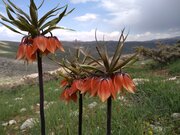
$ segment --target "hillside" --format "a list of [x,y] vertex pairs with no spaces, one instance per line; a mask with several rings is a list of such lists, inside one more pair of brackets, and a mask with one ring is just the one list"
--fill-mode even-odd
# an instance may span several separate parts
[[[127,41],[125,44],[123,53],[126,54],[133,53],[134,48],[138,46],[142,46],[150,48],[154,48],[158,42],[162,42],[163,44],[167,44],[171,45],[175,44],[179,39],[180,41],[180,37],[175,37],[173,38],[159,39],[155,40],[145,41]],[[0,41],[0,56],[3,57],[7,57],[14,58],[15,55],[17,50],[17,47],[19,43],[17,42],[4,41]],[[68,50],[74,48],[80,47],[84,48],[88,48],[89,51],[95,55],[97,54],[93,53],[95,49],[96,43],[95,41],[90,41],[86,42],[80,41],[76,42],[66,41],[62,41],[63,47],[64,45],[65,50]],[[110,55],[112,54],[111,52],[114,52],[115,49],[118,42],[119,41],[108,41],[104,42],[100,41],[101,44],[103,44],[105,43],[109,52],[110,52]],[[62,53],[58,54],[56,55],[62,55]]]
[[[36,62],[32,64],[26,65],[23,61],[19,61],[15,60],[16,53],[19,43],[17,42],[4,41],[0,41],[0,69],[1,77],[3,80],[9,81],[9,79],[13,76],[17,77],[19,75],[26,75],[28,74],[37,72],[36,70],[37,64],[36,66]],[[137,41],[126,42],[124,48],[123,53],[126,54],[133,53],[133,49],[138,46],[143,46],[151,48],[153,48],[155,47],[157,42],[161,41],[163,44],[167,44],[172,45],[176,43],[180,38],[180,37],[174,37],[176,38],[163,39],[147,41],[141,41],[143,42]],[[95,41],[87,42],[82,42],[80,41],[76,42],[62,41],[62,43],[66,51],[66,53],[64,53],[57,51],[56,56],[59,57],[69,57],[69,50],[68,52],[69,49],[71,54],[75,48],[79,47],[84,48],[88,48],[88,49],[91,53],[92,54],[96,56],[97,54],[95,50],[94,52],[96,46],[96,42]],[[43,57],[43,61],[44,71],[53,70],[58,68],[58,65],[57,65],[45,57]],[[104,43],[106,44],[110,56],[115,49],[118,42],[116,41],[109,41]],[[1,80],[0,78],[0,82],[1,84]],[[103,45],[103,42],[99,42],[102,43]]]

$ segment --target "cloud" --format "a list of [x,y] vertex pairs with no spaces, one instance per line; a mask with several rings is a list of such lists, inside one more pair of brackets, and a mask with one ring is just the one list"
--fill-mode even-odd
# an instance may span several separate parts
[[22,35],[18,34],[14,32],[13,32],[4,26],[0,26],[0,33],[1,37],[0,35],[0,40],[14,41],[20,41],[22,37]]
[[130,35],[129,35],[128,39],[131,41],[144,41],[158,39],[168,38],[175,37],[180,35],[180,31],[175,31],[177,32],[172,31],[174,32],[165,32],[157,33],[147,32],[138,34]]
[[86,13],[85,15],[79,16],[74,18],[75,20],[83,22],[89,21],[97,19],[97,17],[98,15],[90,13]]
[[[58,30],[54,30],[53,33],[55,35],[61,40],[72,41],[76,40],[85,41],[94,41],[95,39],[95,29],[91,29],[93,30],[85,31],[78,31],[74,32],[72,31]],[[180,31],[177,30],[176,32],[171,30],[170,30],[166,32],[156,33],[150,32],[148,31],[143,33],[135,34],[131,34],[131,31],[130,34],[128,36],[127,41],[143,41],[155,39],[159,39],[166,38],[175,37],[180,35]],[[107,32],[98,30],[97,32],[97,36],[98,40],[103,40],[103,36],[105,41],[113,40],[117,41],[119,39],[120,33],[121,32],[117,31]],[[59,34],[60,33],[62,34]]]
[[124,1],[120,0],[108,0],[104,1],[102,0],[101,3],[101,7],[102,7],[110,13],[108,14],[112,16],[112,19],[116,19],[117,21],[117,17],[118,18],[123,21],[127,21],[126,22],[129,20],[126,20],[132,17],[134,18],[134,14],[137,18],[137,16],[139,12],[139,6],[132,0],[128,0]]
[[[72,41],[76,40],[85,41],[94,41],[95,39],[95,29],[92,29],[88,31],[76,31],[60,30],[56,30],[52,31],[53,35],[57,36],[60,40],[67,41]],[[153,32],[147,31],[143,33],[134,34],[130,32],[128,36],[127,41],[143,41],[155,39],[159,39],[166,38],[175,37],[180,35],[180,29],[169,29],[168,31],[164,32]],[[12,41],[16,41],[20,42],[22,37],[22,35],[15,33],[8,29],[4,26],[0,26],[0,32],[1,38],[0,36],[0,41],[3,40]],[[105,41],[113,40],[117,41],[119,39],[120,33],[119,31],[106,32],[106,31],[97,30],[97,36],[98,40],[103,40],[103,36]]]
[[92,2],[96,2],[100,0],[70,0],[71,2],[75,4],[80,3]]
[[[85,41],[94,41],[95,39],[95,29],[91,29],[93,30],[85,31],[71,31],[59,30],[61,31],[57,30],[54,30],[52,33],[57,36],[62,40],[67,40],[72,41],[76,40]],[[105,40],[115,40],[117,39],[118,41],[118,37],[120,33],[117,31],[109,32],[105,32],[97,30],[97,36],[99,40],[103,40],[103,35],[105,38]],[[59,34],[60,33],[62,34]]]
[[[91,29],[93,30],[85,31],[75,31],[59,30],[55,30],[51,33],[56,36],[61,40],[66,41],[72,41],[76,40],[85,41],[94,41],[95,39],[95,29]],[[147,31],[147,32],[136,34],[131,34],[131,31],[127,39],[127,41],[143,41],[155,39],[167,38],[172,37],[179,36],[180,34],[180,30],[178,29],[170,29],[166,32],[161,32],[155,33]],[[5,27],[4,26],[0,26],[0,32],[1,38],[0,36],[0,41],[3,40],[12,41],[16,41],[20,42],[21,41],[22,35],[17,34],[11,31]],[[118,31],[107,32],[98,30],[97,32],[97,36],[98,40],[103,40],[103,36],[105,40],[106,41],[113,40],[117,41],[119,38],[120,32]]]
[[101,0],[100,5],[103,9],[107,11],[107,15],[108,15],[110,19],[104,18],[104,22],[108,24],[111,24],[112,28],[113,29],[114,29],[125,26],[128,27],[135,32],[141,32],[143,33],[147,31],[156,32],[162,32],[167,30],[170,28],[180,28],[180,19],[178,14],[180,11],[180,9],[178,5],[180,5],[180,1],[178,0],[168,1],[170,0],[155,0],[157,1],[147,0],[146,1],[142,0]]

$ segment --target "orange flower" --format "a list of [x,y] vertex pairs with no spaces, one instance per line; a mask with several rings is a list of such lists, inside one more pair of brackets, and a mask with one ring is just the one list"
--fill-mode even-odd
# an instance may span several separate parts
[[128,74],[124,73],[116,73],[108,77],[90,77],[83,79],[80,80],[76,82],[76,88],[81,91],[81,93],[89,92],[91,96],[95,96],[98,95],[102,102],[104,102],[111,96],[115,99],[118,92],[122,91],[123,88],[125,88],[128,92],[133,93],[135,92],[135,85],[134,83]]
[[64,87],[68,85],[68,81],[65,79],[60,82],[61,87]]
[[42,52],[44,52],[46,50],[48,43],[48,39],[46,37],[42,36],[39,36],[33,39],[33,45],[35,50],[34,51],[35,53],[38,49]]
[[[52,53],[53,53],[58,49],[59,49],[64,52],[64,48],[63,48],[61,43],[55,35],[54,37],[50,37],[48,38],[49,42],[49,46],[48,44],[47,49],[48,50]],[[52,46],[53,46],[53,47],[52,48]]]
[[91,96],[96,96],[97,94],[97,92],[100,86],[100,79],[97,77],[92,77],[91,80],[91,85],[90,83],[91,87],[91,88],[90,92]]
[[121,79],[123,86],[128,92],[133,93],[134,93],[136,88],[134,83],[130,77],[127,73],[121,75],[123,76]]
[[61,93],[60,97],[61,99],[67,101],[65,102],[70,102],[68,101],[73,100],[75,103],[77,101],[77,97],[76,93],[75,93],[70,96],[69,93],[69,89],[67,88]]
[[19,60],[23,59],[29,62],[32,62],[36,60],[36,54],[32,54],[33,48],[32,43],[32,39],[27,37],[24,37],[21,42],[18,48],[17,55],[16,54],[16,59]]
[[92,77],[91,80],[91,89],[89,89],[89,91],[87,92],[89,92],[91,96],[96,96],[97,94],[100,98],[102,102],[106,101],[111,95],[115,100],[117,92],[115,89],[112,79],[109,77]]
[[39,49],[42,53],[48,55],[46,54],[52,53],[54,54],[57,49],[59,49],[64,52],[64,50],[61,43],[58,39],[57,37],[51,37],[39,36],[35,38],[34,37],[33,46],[34,46],[33,50],[34,48],[33,52],[35,52]]
[[98,95],[103,103],[105,101],[111,96],[111,91],[110,93],[111,87],[109,81],[109,79],[105,78],[107,79],[102,79],[100,82],[100,86],[98,90]]
[[86,93],[91,87],[91,78],[84,78],[86,79],[81,79],[77,81],[76,85],[77,87],[81,92],[81,94]]
[[64,51],[64,50],[61,43],[57,38],[58,37],[51,37],[39,36],[33,39],[30,37],[23,37],[21,42],[18,48],[17,55],[16,54],[16,59],[20,60],[23,59],[29,61],[27,62],[32,62],[36,60],[36,52],[39,51],[43,54],[48,55],[50,53],[55,53],[56,50],[59,49],[62,51]]
[[60,97],[61,99],[67,101],[68,103],[71,99],[72,100],[75,102],[77,101],[77,94],[76,94],[78,90],[77,86],[78,80],[75,80],[71,83],[70,83],[66,80],[62,80],[61,82],[61,86],[66,88],[64,90],[63,92],[62,92]]

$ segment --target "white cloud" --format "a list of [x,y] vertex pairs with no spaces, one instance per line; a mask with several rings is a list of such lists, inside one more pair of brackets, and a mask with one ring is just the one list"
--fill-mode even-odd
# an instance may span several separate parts
[[0,26],[0,36],[1,34],[0,39],[1,40],[14,41],[21,41],[22,35],[16,33],[10,30],[4,26]]
[[[85,41],[94,41],[95,39],[95,29],[93,29],[89,31],[67,31],[63,30],[59,31],[60,30],[55,30],[54,29],[53,34],[57,36],[62,40],[68,40],[72,41],[76,40]],[[118,40],[118,37],[120,33],[117,31],[109,32],[105,32],[97,30],[97,34],[98,40],[103,40],[103,35],[105,39],[106,40]],[[62,34],[59,34],[60,33]]]
[[86,13],[85,15],[79,16],[74,18],[75,20],[84,22],[93,20],[97,19],[97,17],[98,15],[90,13]]
[[105,19],[105,21],[118,27],[121,26],[128,26],[135,23],[139,22],[140,13],[140,9],[137,3],[137,1],[135,4],[135,0],[101,0],[100,6],[104,9],[108,11],[109,13],[108,15],[112,18],[110,19]]
[[71,2],[75,4],[80,3],[92,2],[96,2],[100,0],[70,0]]
[[[62,31],[56,30],[54,30],[53,33],[55,35],[61,39],[61,40],[72,41],[77,40],[75,39],[82,41],[94,41],[95,39],[95,30],[93,29],[89,31],[75,31],[77,32],[70,31],[60,30]],[[167,31],[169,32],[159,33],[146,32],[139,34],[133,34],[129,33],[127,40],[128,41],[144,41],[148,40],[157,39],[168,38],[178,36],[180,35],[180,31],[173,31],[171,32]],[[115,31],[109,32],[99,31],[98,29],[97,34],[98,41],[99,40],[103,40],[103,35],[105,40],[106,41],[113,40],[117,41],[119,39],[120,33],[119,31]]]
[[[60,40],[67,41],[73,41],[77,39],[77,40],[84,41],[94,41],[95,39],[95,29],[93,29],[89,31],[75,31],[59,30],[55,30],[52,32],[54,36],[57,36]],[[158,33],[146,32],[138,34],[133,34],[129,33],[129,35],[127,39],[127,41],[144,41],[148,40],[157,39],[168,38],[178,36],[180,35],[180,31],[179,30],[175,31],[171,29],[169,31],[162,33]],[[0,41],[3,40],[12,41],[16,41],[20,42],[22,37],[22,35],[17,34],[11,31],[5,27],[4,26],[0,26],[0,32],[1,38],[0,36]],[[97,36],[98,40],[103,40],[103,36],[105,41],[114,40],[118,41],[120,33],[119,31],[106,32],[98,30],[97,31]]]
[[[180,12],[180,8],[177,6],[180,5],[180,1],[178,0],[168,1],[170,0],[158,0],[154,1],[150,0],[143,1],[145,0],[101,0],[101,2],[99,2],[100,7],[107,11],[107,16],[103,19],[106,24],[110,24],[111,25],[111,29],[116,29],[122,27],[128,27],[135,32],[141,32],[143,33],[147,31],[156,32],[161,32],[166,31],[170,28],[180,28],[180,19],[178,13]],[[108,16],[109,19],[105,18]]]
[[180,31],[175,31],[177,32],[166,32],[162,33],[164,32],[160,33],[154,33],[150,32],[140,33],[142,34],[129,35],[128,39],[131,41],[145,41],[149,40],[158,39],[168,38],[175,37],[180,35]]

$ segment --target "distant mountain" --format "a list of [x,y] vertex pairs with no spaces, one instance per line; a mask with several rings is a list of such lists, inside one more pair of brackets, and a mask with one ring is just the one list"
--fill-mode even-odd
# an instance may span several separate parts
[[[135,47],[142,46],[150,48],[154,48],[157,44],[159,42],[160,42],[164,44],[172,45],[176,43],[178,42],[176,41],[180,41],[180,36],[178,37],[162,39],[159,39],[147,41],[127,41],[125,44],[123,52],[124,54],[128,54],[133,52]],[[71,50],[75,50],[73,49],[79,47],[84,48],[88,48],[89,51],[94,55],[96,55],[96,50],[95,52],[96,46],[96,42],[94,41],[86,41],[88,42],[78,41],[74,42],[68,41],[62,41],[62,43],[65,49],[66,50],[70,49]],[[16,52],[18,44],[19,44],[18,42],[4,41],[0,41],[0,56],[2,51],[7,51],[5,52],[10,51],[14,53]],[[100,42],[101,44],[106,44],[106,46],[109,52],[109,56],[110,55],[115,51],[116,46],[118,42],[119,41],[106,41],[103,43],[101,40]],[[58,53],[58,55],[62,55],[62,53]],[[8,46],[10,47],[5,47]]]
[[[157,44],[159,42],[160,42],[165,45],[174,45],[178,41],[180,40],[180,36],[178,37],[169,38],[163,39],[159,39],[147,41],[127,41],[124,46],[124,50],[123,53],[126,54],[131,53],[133,52],[135,47],[142,46],[150,48],[154,48]],[[93,53],[97,52],[95,50],[94,52],[96,46],[96,42],[95,41],[91,41],[85,42],[79,41],[75,43],[71,42],[65,41],[63,42],[64,46],[71,48],[73,47],[76,48],[78,47],[87,48]],[[118,43],[118,41],[106,41],[103,43],[101,40],[100,42],[101,44],[105,44],[107,48],[110,53],[110,56],[115,50],[116,46]]]

